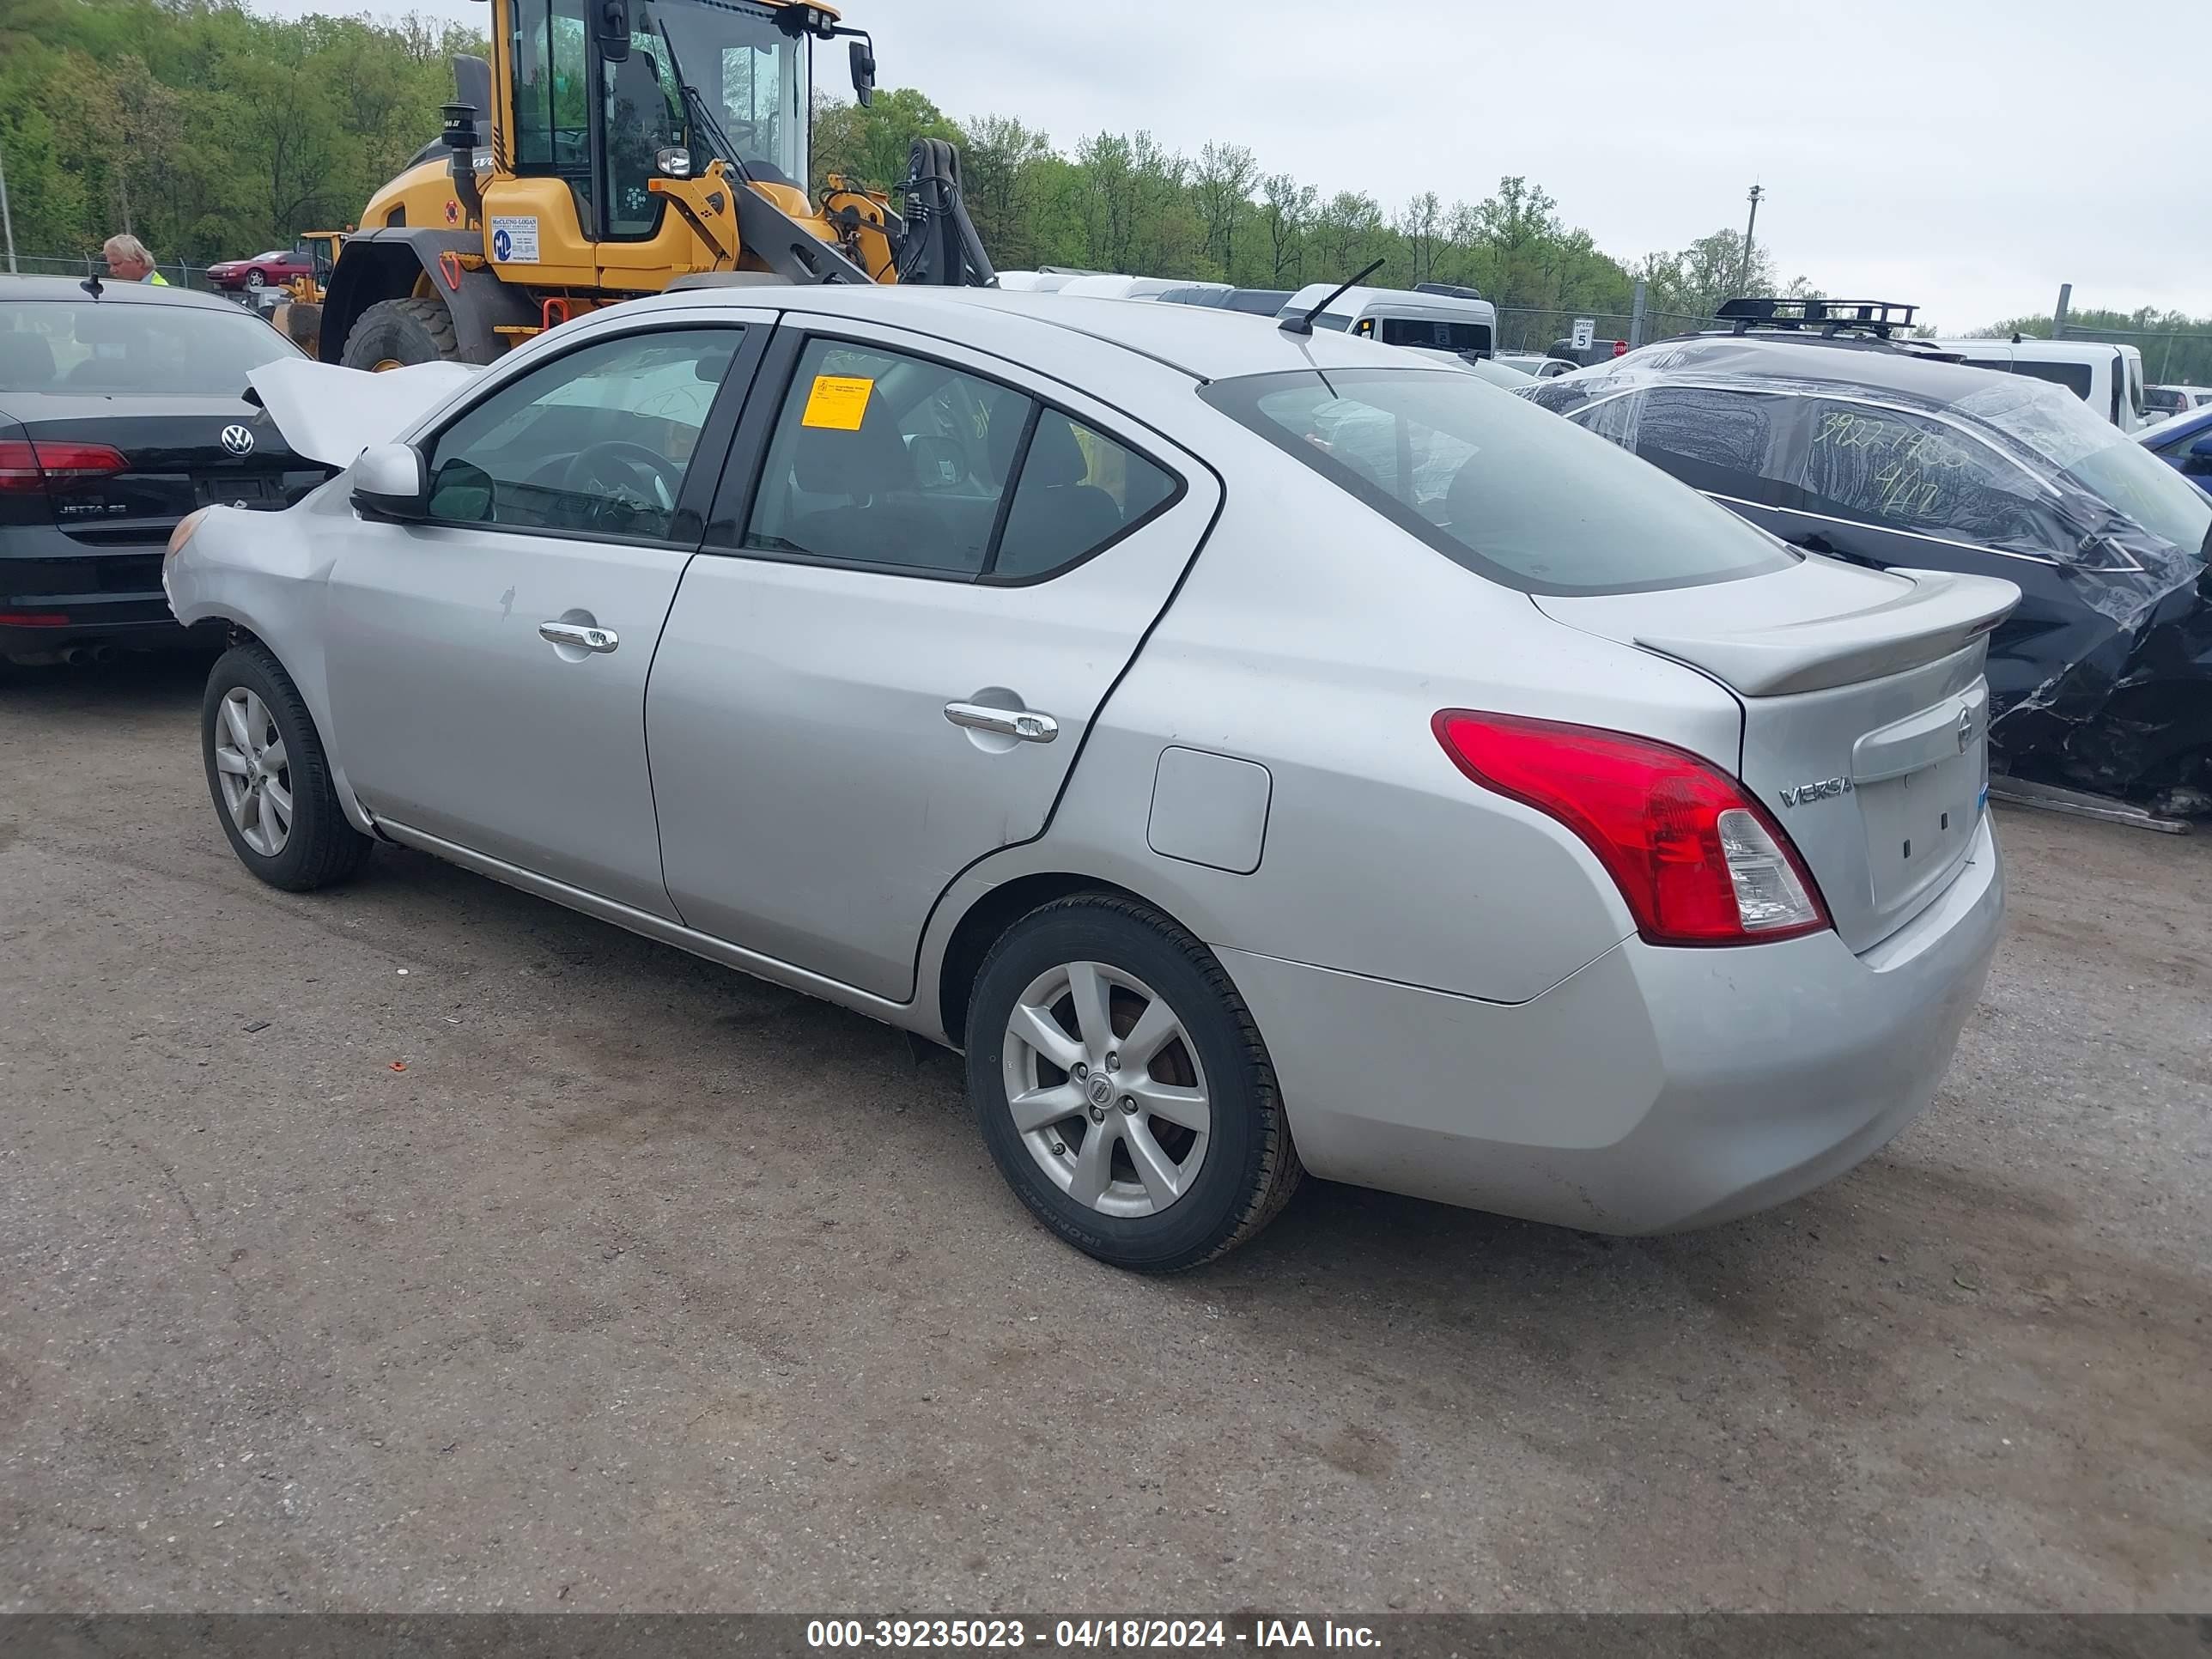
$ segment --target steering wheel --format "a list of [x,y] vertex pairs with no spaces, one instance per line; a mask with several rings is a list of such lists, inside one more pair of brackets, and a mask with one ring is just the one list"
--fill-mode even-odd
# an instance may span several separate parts
[[603,441],[581,448],[565,466],[560,487],[565,494],[588,498],[583,516],[590,527],[626,531],[646,514],[658,514],[664,522],[673,512],[683,477],[683,467],[643,445],[623,441]]

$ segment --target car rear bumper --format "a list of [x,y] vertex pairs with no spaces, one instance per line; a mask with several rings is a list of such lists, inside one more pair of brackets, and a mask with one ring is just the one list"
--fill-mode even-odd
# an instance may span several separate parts
[[190,636],[173,615],[161,586],[161,543],[89,548],[58,532],[31,526],[0,531],[0,655],[45,654],[88,643],[112,643],[137,648],[185,642]]
[[1500,1005],[1237,951],[1220,952],[1268,1043],[1302,1159],[1316,1176],[1604,1233],[1647,1233],[1716,1224],[1784,1202],[1840,1176],[1878,1150],[1928,1107],[1979,994],[2002,925],[2003,885],[2000,856],[1986,818],[1961,872],[1925,912],[1862,957],[1831,933],[1765,945],[1697,951],[1627,941],[1528,1003]]

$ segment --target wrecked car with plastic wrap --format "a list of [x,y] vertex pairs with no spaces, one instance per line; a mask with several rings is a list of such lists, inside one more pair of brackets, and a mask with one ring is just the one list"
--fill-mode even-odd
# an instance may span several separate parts
[[2199,813],[2212,810],[2212,586],[2205,577],[2212,500],[2062,389],[2027,378],[1966,367],[1917,343],[1848,331],[1791,333],[1764,330],[1662,341],[1596,368],[1533,386],[1523,395],[1650,460],[1782,539],[1814,553],[1881,568],[1934,568],[2006,577],[2024,597],[1990,644],[1993,765],[2012,775]]

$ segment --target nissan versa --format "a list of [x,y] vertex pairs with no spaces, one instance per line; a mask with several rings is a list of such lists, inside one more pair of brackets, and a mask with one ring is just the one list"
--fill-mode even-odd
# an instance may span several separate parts
[[1151,1271],[1195,1265],[1250,1237],[1311,1173],[1603,1232],[1711,1224],[1778,1203],[1851,1169],[1929,1104],[1999,933],[2003,884],[1985,806],[1985,643],[2017,590],[1973,574],[1862,569],[1796,552],[1604,441],[1463,373],[1363,342],[1181,307],[968,291],[749,287],[672,293],[563,325],[488,368],[339,395],[338,368],[279,363],[253,382],[295,448],[348,471],[283,514],[211,508],[179,526],[165,571],[176,615],[234,630],[204,702],[203,748],[216,817],[246,867],[281,888],[321,887],[389,840],[963,1050],[982,1138],[1017,1194],[1058,1235],[1107,1261]]

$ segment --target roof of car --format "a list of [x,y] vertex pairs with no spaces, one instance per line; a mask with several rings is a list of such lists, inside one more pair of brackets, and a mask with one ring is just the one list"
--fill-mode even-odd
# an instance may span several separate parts
[[[174,285],[155,285],[102,276],[97,298],[101,303],[149,303],[240,312],[242,308],[231,300]],[[84,302],[93,299],[81,277],[0,276],[0,302],[33,301]]]
[[1877,388],[1942,404],[1972,390],[1992,373],[1869,339],[1799,335],[1698,335],[1661,342],[1607,361],[1568,379],[1591,385],[1617,374],[1625,377],[1661,375],[1746,377]]
[[1217,307],[1131,303],[1125,301],[973,288],[823,285],[761,285],[690,289],[639,303],[648,306],[707,301],[850,317],[930,331],[1012,358],[1022,358],[1022,345],[1006,325],[1013,319],[1107,342],[1205,380],[1304,368],[1414,368],[1419,361],[1384,345],[1322,330],[1298,337]]
[[[1382,306],[1443,314],[1465,314],[1474,310],[1493,314],[1496,307],[1487,300],[1383,287],[1352,286],[1329,301],[1328,312],[1355,316],[1369,307]],[[1330,295],[1336,284],[1315,282],[1297,289],[1285,304],[1284,310],[1306,310]]]

